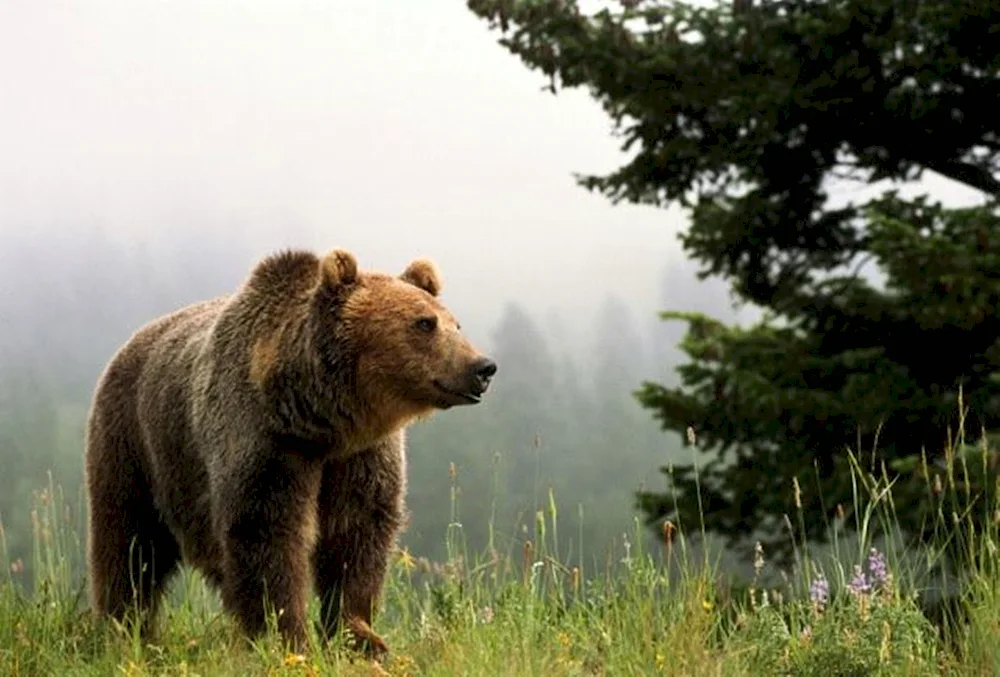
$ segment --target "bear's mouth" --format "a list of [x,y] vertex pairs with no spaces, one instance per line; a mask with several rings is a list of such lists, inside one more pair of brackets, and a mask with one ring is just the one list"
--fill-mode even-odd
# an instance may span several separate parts
[[450,389],[443,385],[440,381],[434,380],[433,383],[436,388],[444,394],[457,399],[462,403],[471,404],[475,404],[481,402],[481,395],[470,392],[463,392]]

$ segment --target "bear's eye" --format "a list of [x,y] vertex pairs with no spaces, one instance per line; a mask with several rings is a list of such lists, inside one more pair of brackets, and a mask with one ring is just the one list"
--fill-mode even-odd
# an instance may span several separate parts
[[428,333],[432,332],[436,329],[437,323],[437,317],[423,317],[416,321],[415,325],[418,330]]

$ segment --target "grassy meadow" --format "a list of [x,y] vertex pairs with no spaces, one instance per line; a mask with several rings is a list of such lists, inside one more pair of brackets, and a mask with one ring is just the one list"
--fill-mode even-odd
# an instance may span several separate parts
[[[601,562],[563,554],[567,520],[551,493],[538,509],[533,530],[476,554],[465,551],[457,486],[451,486],[452,522],[441,527],[447,543],[447,562],[428,562],[400,549],[394,562],[375,625],[393,651],[381,666],[351,655],[342,640],[300,655],[285,652],[274,632],[252,644],[242,639],[198,576],[186,569],[175,580],[152,643],[144,645],[132,629],[97,621],[88,613],[85,589],[83,523],[79,498],[69,502],[56,485],[37,492],[31,514],[34,531],[33,580],[24,580],[23,564],[0,552],[0,674],[15,677],[42,675],[529,675],[840,675],[1000,675],[1000,609],[996,519],[986,533],[971,530],[961,481],[971,462],[987,463],[989,451],[983,443],[979,461],[949,452],[946,466],[921,468],[937,507],[938,526],[963,561],[945,577],[941,572],[942,553],[929,547],[905,548],[893,527],[893,514],[907,507],[893,504],[891,483],[855,462],[857,538],[835,523],[832,545],[820,551],[797,541],[794,568],[781,571],[759,547],[752,556],[750,580],[735,581],[722,574],[715,559],[696,556],[691,544],[700,536],[698,525],[665,527],[662,541],[651,549],[649,535],[637,522],[623,527],[623,537]],[[926,603],[940,594],[946,581],[955,600],[946,613],[924,614]],[[998,515],[1000,506],[975,504],[971,509]],[[796,514],[788,515],[789,538],[795,540]]]

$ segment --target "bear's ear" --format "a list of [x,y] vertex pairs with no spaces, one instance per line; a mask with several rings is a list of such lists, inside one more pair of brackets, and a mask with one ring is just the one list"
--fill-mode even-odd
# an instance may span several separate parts
[[434,263],[427,259],[417,259],[410,263],[403,273],[398,278],[413,285],[423,290],[436,297],[440,292],[442,287],[442,283],[440,275]]
[[325,255],[321,262],[322,283],[333,288],[354,283],[358,276],[358,268],[356,259],[352,253],[342,249],[334,249]]

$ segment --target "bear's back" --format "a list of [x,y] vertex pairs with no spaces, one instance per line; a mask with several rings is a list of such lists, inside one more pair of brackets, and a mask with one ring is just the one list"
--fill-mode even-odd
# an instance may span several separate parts
[[190,343],[202,333],[201,329],[211,322],[225,299],[214,299],[187,306],[154,319],[136,330],[111,358],[99,378],[94,397],[92,416],[99,418],[106,416],[136,418],[142,400],[148,403],[150,393],[144,392],[148,386],[153,385],[153,392],[159,390],[156,386],[167,374],[179,361],[185,351],[181,344]]

